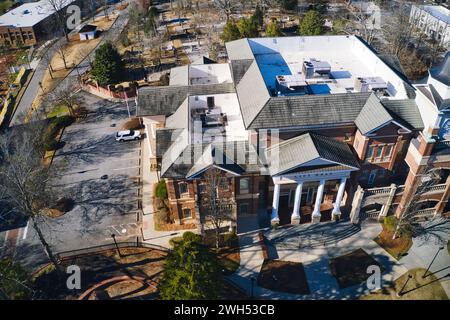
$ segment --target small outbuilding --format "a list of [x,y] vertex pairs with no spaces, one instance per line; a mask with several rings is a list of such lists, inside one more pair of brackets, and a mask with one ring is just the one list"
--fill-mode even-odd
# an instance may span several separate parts
[[85,24],[79,31],[79,35],[80,41],[90,40],[95,39],[97,32],[97,26],[89,24]]

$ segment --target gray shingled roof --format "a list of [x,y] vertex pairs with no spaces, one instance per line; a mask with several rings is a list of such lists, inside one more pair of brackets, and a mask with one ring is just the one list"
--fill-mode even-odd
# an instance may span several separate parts
[[245,39],[241,39],[225,43],[225,45],[228,57],[231,60],[235,60],[254,59],[254,56],[250,46],[247,38],[243,38]]
[[235,142],[217,143],[207,143],[199,145],[195,145],[191,144],[186,146],[178,157],[174,160],[170,159],[167,151],[162,158],[162,164],[166,164],[161,169],[161,176],[168,178],[193,178],[207,168],[214,165],[215,166],[233,172],[238,175],[246,173],[258,172],[263,167],[258,157],[255,149],[246,141],[233,141]]
[[185,86],[189,85],[189,65],[184,65],[186,66],[182,66],[171,68],[170,73],[170,82],[169,82],[171,86],[175,85],[180,86]]
[[244,118],[244,123],[250,128],[255,129],[284,127],[307,127],[313,125],[340,124],[353,123],[361,110],[370,94],[368,93],[341,93],[343,94],[321,95],[311,95],[280,97],[272,97],[262,109],[253,121],[248,125]]
[[423,130],[424,126],[420,113],[419,109],[414,99],[402,99],[400,100],[383,100],[382,103],[386,109],[393,117],[397,121],[401,121],[411,128],[418,130]]
[[188,129],[189,119],[189,105],[188,98],[186,98],[176,111],[173,114],[166,118],[166,120],[165,127],[170,128],[183,128]]
[[376,129],[395,121],[405,127],[415,130],[420,130],[424,128],[423,122],[418,108],[414,99],[387,99],[379,100],[373,93],[369,98],[355,121],[356,125],[362,134],[366,134]]
[[389,113],[384,107],[381,102],[375,94],[371,94],[367,100],[364,106],[358,116],[355,120],[356,125],[362,134],[366,134],[376,129],[381,127],[386,124],[391,122],[393,119]]
[[264,107],[266,103],[270,100],[270,96],[256,61],[253,61],[252,63],[238,85],[236,87],[236,91],[238,95],[242,115],[245,127],[248,128],[255,118]]
[[156,156],[161,158],[164,154],[181,133],[184,130],[182,129],[162,128],[156,130]]
[[138,108],[137,115],[140,116],[163,115],[169,115],[175,112],[178,108],[188,96],[202,95],[215,94],[234,93],[235,91],[233,83],[224,83],[220,84],[197,85],[185,86],[170,86],[148,87],[140,88],[138,91]]
[[[330,166],[342,166],[348,170],[359,170],[359,165],[357,160],[346,143],[327,137],[312,133],[306,133],[291,139],[286,140],[267,149],[267,159],[270,159],[269,169],[272,176],[288,172],[297,168],[313,160],[320,159],[330,162]],[[311,170],[311,166],[307,166],[305,169]],[[273,152],[278,152],[278,156],[274,155]],[[327,165],[321,165],[321,167],[327,167]]]
[[232,73],[234,82],[236,85],[239,84],[242,78],[249,68],[253,61],[252,59],[246,59],[244,60],[232,60],[231,63]]
[[446,109],[450,107],[450,99],[443,99],[439,93],[432,84],[429,84],[429,88],[436,106],[439,109],[437,110],[442,110]]

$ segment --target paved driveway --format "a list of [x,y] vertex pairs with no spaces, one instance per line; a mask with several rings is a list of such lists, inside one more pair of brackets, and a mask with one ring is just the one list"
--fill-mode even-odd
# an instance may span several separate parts
[[[115,234],[119,242],[131,239],[135,240],[141,231],[137,221],[139,180],[140,174],[140,157],[141,141],[133,141],[120,143],[115,141],[114,135],[127,120],[127,110],[124,103],[115,103],[99,99],[86,93],[80,92],[90,113],[87,118],[66,128],[62,137],[64,145],[55,155],[53,170],[60,166],[60,177],[55,182],[55,186],[64,190],[75,202],[74,209],[59,218],[48,219],[41,224],[46,238],[55,252],[71,250],[104,244],[112,242],[111,234]],[[28,265],[36,267],[35,260],[46,261],[33,228],[30,227],[25,237],[20,237],[16,252],[16,258]]]

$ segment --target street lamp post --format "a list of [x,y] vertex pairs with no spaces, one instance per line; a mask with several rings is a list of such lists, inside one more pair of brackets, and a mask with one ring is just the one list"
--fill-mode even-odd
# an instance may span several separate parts
[[401,297],[404,294],[403,291],[406,287],[408,283],[413,276],[411,275],[413,274],[408,274],[407,280],[406,281],[399,292],[397,293],[397,297]]
[[119,257],[122,258],[122,255],[119,249],[118,243],[117,243],[115,234],[111,234],[111,238],[112,237],[116,247]]
[[426,278],[428,272],[435,260],[440,251],[444,249],[444,246],[440,246],[437,251],[435,255],[425,272],[422,277],[422,278]]

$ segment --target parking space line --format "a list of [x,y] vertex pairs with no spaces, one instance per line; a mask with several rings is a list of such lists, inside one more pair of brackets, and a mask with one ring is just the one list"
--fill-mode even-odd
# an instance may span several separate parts
[[130,167],[116,168],[112,169],[113,171],[122,170],[135,169],[141,167],[139,166],[132,166],[134,167]]
[[137,160],[141,158],[139,157],[133,157],[131,158],[125,158],[111,159],[107,162],[121,161],[132,160]]

